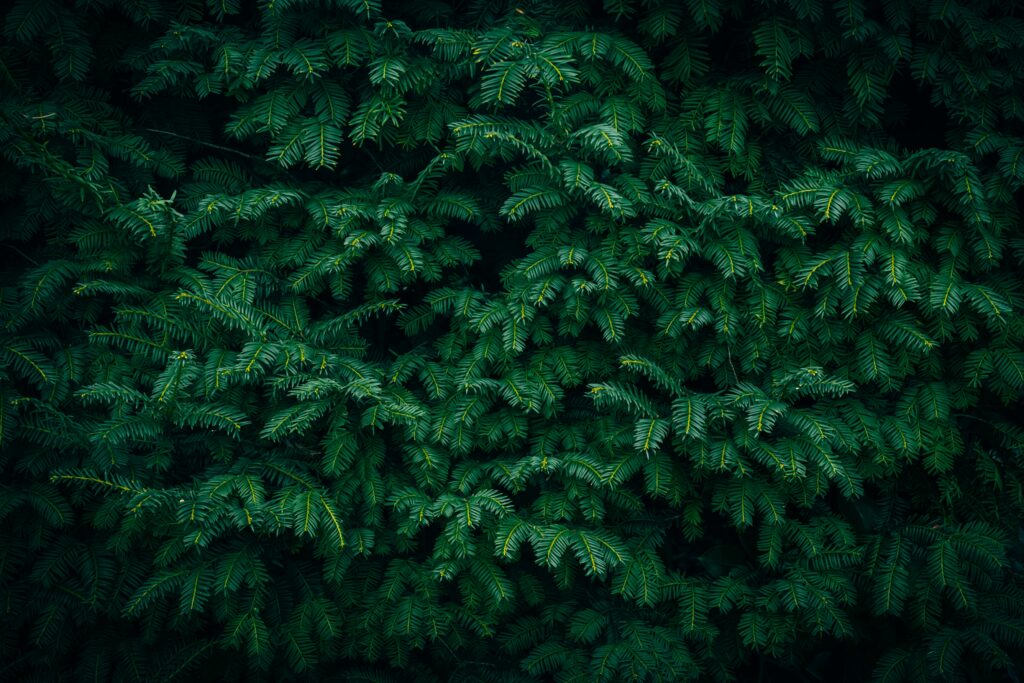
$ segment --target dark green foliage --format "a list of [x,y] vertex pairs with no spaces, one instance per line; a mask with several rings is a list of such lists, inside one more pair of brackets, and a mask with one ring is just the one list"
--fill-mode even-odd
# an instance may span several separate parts
[[5,10],[0,57],[0,122],[3,264],[0,270],[0,678],[7,680],[326,680],[355,681],[1018,680],[1024,651],[1024,423],[1024,313],[1021,193],[1024,172],[1024,20],[1012,3],[905,1],[476,2],[19,0]]

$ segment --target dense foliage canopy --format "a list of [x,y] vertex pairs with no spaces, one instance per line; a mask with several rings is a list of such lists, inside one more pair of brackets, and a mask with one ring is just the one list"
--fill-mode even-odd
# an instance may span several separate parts
[[395,0],[19,0],[4,10],[0,48],[0,474],[0,679],[54,681],[298,680],[437,681],[1019,680],[1024,652],[1024,314],[1021,186],[1024,181],[1024,19],[1012,3],[981,0],[605,0]]

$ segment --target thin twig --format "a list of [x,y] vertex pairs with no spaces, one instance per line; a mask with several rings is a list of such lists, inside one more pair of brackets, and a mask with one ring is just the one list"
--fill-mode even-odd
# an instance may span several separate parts
[[728,361],[736,382],[739,383],[740,381],[735,367],[733,361],[731,353],[731,346],[728,344],[726,344]]
[[189,141],[199,145],[204,146],[239,155],[265,163],[270,163],[265,159],[236,149],[200,140],[174,132],[165,130],[149,128],[145,128],[144,130],[151,132],[170,136]]
[[25,253],[20,249],[12,244],[7,245],[7,247],[15,251],[28,261],[37,266],[41,264],[40,263]]
[[28,659],[34,654],[30,652],[13,661],[7,665],[0,669],[0,674],[4,673]]

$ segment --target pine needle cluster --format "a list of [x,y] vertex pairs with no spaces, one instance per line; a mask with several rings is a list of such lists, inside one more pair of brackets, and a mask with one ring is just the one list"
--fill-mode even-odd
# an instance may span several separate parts
[[0,679],[23,681],[677,681],[992,681],[1024,676],[1024,278],[1024,17],[1014,4],[989,0],[567,0],[392,2],[372,0],[18,0],[3,11],[0,56]]

